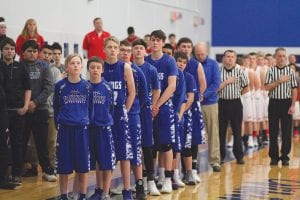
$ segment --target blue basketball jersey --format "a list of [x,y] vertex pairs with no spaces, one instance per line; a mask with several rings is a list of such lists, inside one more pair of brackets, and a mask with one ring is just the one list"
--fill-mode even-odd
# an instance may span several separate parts
[[112,115],[113,111],[113,100],[114,102],[113,95],[113,90],[111,84],[106,81],[102,79],[102,81],[98,83],[91,83],[93,92],[94,115],[94,117],[91,123],[92,126],[109,126],[113,124],[113,119]]
[[124,78],[124,67],[125,63],[121,61],[117,61],[116,63],[112,64],[104,63],[104,71],[102,75],[102,77],[112,85],[114,98],[114,105],[120,107],[121,107],[125,104],[127,96],[126,93],[126,82]]
[[144,62],[144,64],[140,66],[139,66],[145,76],[147,84],[148,97],[147,101],[147,105],[151,105],[152,103],[152,90],[155,90],[160,89],[159,79],[158,78],[158,74],[156,68],[152,65],[147,62]]
[[199,99],[199,95],[200,85],[198,79],[199,81],[198,74],[198,67],[199,63],[195,58],[191,58],[188,62],[186,66],[185,71],[191,74],[194,78],[195,83],[196,85],[197,91],[195,93],[195,99]]
[[54,119],[57,124],[61,124],[75,126],[83,126],[88,125],[93,117],[93,101],[92,88],[91,84],[87,81],[83,79],[76,83],[69,82],[67,78],[65,78],[57,83],[55,86],[53,105],[54,111]]
[[182,104],[185,101],[186,97],[186,89],[185,78],[183,73],[179,68],[176,84],[176,89],[172,98],[172,100],[175,114],[176,113],[178,113]]
[[140,107],[144,105],[146,103],[148,96],[147,90],[147,86],[146,79],[141,69],[133,63],[131,65],[134,79],[135,85],[136,95],[132,106],[129,112],[129,114],[139,114],[140,112]]
[[194,92],[194,94],[197,90],[195,80],[193,76],[189,73],[185,71],[183,72],[184,76],[186,85],[186,93],[190,93]]
[[150,55],[145,58],[145,62],[146,61],[153,65],[157,70],[161,88],[161,93],[162,95],[168,85],[168,77],[171,76],[176,76],[178,75],[178,71],[175,59],[172,57],[166,54],[162,54],[164,55],[159,59],[157,60],[153,60]]

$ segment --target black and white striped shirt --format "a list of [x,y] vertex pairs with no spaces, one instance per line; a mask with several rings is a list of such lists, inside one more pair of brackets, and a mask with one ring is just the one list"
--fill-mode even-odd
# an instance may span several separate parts
[[223,82],[229,77],[235,77],[238,79],[235,82],[227,85],[220,91],[219,92],[219,98],[222,99],[228,100],[237,99],[241,97],[241,93],[242,89],[248,86],[249,82],[249,81],[246,75],[242,69],[238,66],[236,65],[235,67],[229,70],[224,67],[225,66],[221,67],[221,82]]
[[288,75],[290,76],[290,80],[286,82],[280,84],[275,88],[274,89],[269,91],[269,97],[273,99],[288,99],[292,98],[292,89],[297,87],[297,83],[294,72],[290,67],[286,66],[282,68],[276,66],[269,69],[266,75],[265,81],[265,85],[268,84],[270,84],[278,80],[279,80],[281,75]]

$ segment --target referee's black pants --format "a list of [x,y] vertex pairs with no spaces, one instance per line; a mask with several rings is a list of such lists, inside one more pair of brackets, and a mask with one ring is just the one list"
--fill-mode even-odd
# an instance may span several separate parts
[[230,122],[233,134],[234,140],[233,149],[233,153],[236,159],[239,160],[243,159],[243,152],[241,138],[241,132],[243,113],[243,107],[240,99],[228,100],[220,99],[219,102],[219,126],[220,148],[221,160],[222,162],[225,158],[226,154],[226,134],[229,121]]
[[[289,160],[288,153],[289,155],[291,149],[292,127],[292,115],[288,115],[288,111],[291,105],[292,101],[291,99],[283,99],[279,100],[275,99],[270,99],[269,102],[268,112],[269,114],[268,118],[269,120],[270,140],[269,151],[269,155],[272,160],[277,161],[281,160],[285,161],[289,161]],[[281,127],[282,138],[281,157],[279,157],[278,139],[279,127],[279,122]]]
[[0,181],[3,181],[6,175],[8,167],[8,157],[9,159],[8,153],[9,155],[8,146],[8,132],[6,131],[8,127],[8,115],[6,110],[2,110],[1,108],[0,113]]

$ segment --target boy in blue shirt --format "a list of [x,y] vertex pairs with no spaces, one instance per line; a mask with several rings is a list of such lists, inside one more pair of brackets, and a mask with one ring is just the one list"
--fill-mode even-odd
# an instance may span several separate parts
[[109,198],[109,190],[112,177],[112,171],[115,167],[115,154],[114,145],[112,137],[112,133],[113,117],[112,115],[113,111],[113,90],[111,85],[101,77],[103,70],[104,63],[99,57],[93,57],[88,60],[87,64],[87,68],[89,72],[90,78],[90,82],[92,86],[93,92],[94,116],[93,120],[91,122],[89,132],[90,138],[89,142],[89,146],[91,162],[91,166],[94,166],[97,161],[96,170],[96,175],[97,187],[94,194],[89,198],[90,200],[97,199],[104,199]]
[[181,150],[181,155],[183,159],[184,163],[183,162],[184,175],[183,182],[187,185],[195,185],[196,181],[193,176],[192,173],[192,122],[193,124],[192,117],[191,106],[194,100],[195,92],[197,91],[195,81],[192,75],[189,73],[185,71],[186,65],[188,61],[188,56],[184,53],[179,51],[175,53],[175,57],[178,68],[183,71],[184,78],[185,80],[187,102],[184,104],[184,108],[180,110],[179,115],[179,119],[182,119],[183,123],[183,127],[181,130],[180,135],[182,151]]
[[156,30],[151,33],[151,45],[152,51],[151,55],[148,56],[144,59],[151,64],[157,69],[161,87],[161,95],[157,102],[153,106],[154,128],[154,132],[155,142],[159,150],[162,155],[164,161],[165,173],[165,178],[162,185],[161,193],[172,193],[172,182],[171,184],[173,154],[172,149],[172,144],[175,143],[175,133],[174,114],[174,110],[172,101],[172,97],[175,91],[176,87],[176,81],[178,73],[175,60],[168,55],[163,53],[162,48],[164,44],[166,37],[165,33],[160,30]]
[[145,190],[148,190],[149,194],[155,196],[160,195],[160,192],[158,190],[154,181],[154,175],[153,152],[153,132],[152,109],[152,105],[156,103],[160,95],[160,87],[158,78],[158,74],[156,68],[150,64],[144,61],[144,57],[146,54],[147,45],[145,41],[141,39],[134,41],[132,47],[133,56],[134,60],[133,61],[142,71],[145,76],[147,85],[147,100],[145,104],[141,108],[140,114],[141,122],[142,146],[144,162],[143,183]]
[[185,71],[190,73],[194,78],[196,85],[197,91],[195,92],[195,96],[193,104],[191,106],[193,124],[192,127],[193,132],[192,137],[192,144],[193,174],[194,178],[197,182],[201,182],[197,172],[197,167],[198,145],[205,143],[205,129],[203,116],[201,111],[201,107],[200,103],[203,99],[203,94],[206,89],[206,81],[204,71],[202,65],[196,59],[191,57],[193,46],[192,41],[188,38],[180,38],[178,42],[177,49],[179,51],[181,51],[187,55],[189,59],[186,66]]
[[129,64],[119,61],[117,56],[119,52],[119,40],[112,36],[105,40],[104,49],[107,57],[105,61],[104,68],[103,77],[112,85],[114,94],[114,109],[113,116],[114,124],[112,128],[113,137],[115,148],[116,158],[120,163],[121,171],[123,180],[124,188],[122,192],[124,199],[133,199],[132,192],[130,188],[130,161],[133,157],[131,139],[129,132],[128,121],[128,116],[127,112],[131,109],[134,99],[136,95],[133,75],[132,70]]
[[135,84],[136,96],[132,106],[128,113],[129,124],[129,128],[131,137],[133,157],[131,161],[131,165],[133,170],[136,182],[136,198],[140,200],[141,199],[145,199],[146,197],[143,184],[142,177],[142,167],[141,150],[142,152],[141,145],[141,131],[140,112],[140,108],[143,107],[146,102],[148,97],[147,90],[147,86],[146,79],[141,69],[138,68],[135,64],[130,62],[131,55],[132,49],[130,43],[124,40],[120,44],[120,48],[119,59],[126,63],[131,65],[132,70]]
[[89,170],[89,147],[88,126],[93,116],[93,104],[92,87],[90,83],[82,79],[80,75],[82,68],[82,58],[76,54],[71,54],[66,58],[65,65],[68,71],[68,77],[58,82],[55,86],[53,105],[54,111],[54,118],[56,126],[58,130],[57,141],[57,172],[59,175],[60,190],[61,194],[60,199],[67,199],[68,174],[70,174],[75,170],[78,176],[79,182],[80,199],[86,199],[87,181],[87,173]]

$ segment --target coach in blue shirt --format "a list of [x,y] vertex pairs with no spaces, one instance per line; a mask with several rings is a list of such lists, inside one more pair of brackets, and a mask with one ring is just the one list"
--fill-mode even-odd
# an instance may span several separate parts
[[201,102],[204,119],[206,127],[207,136],[208,136],[209,159],[209,163],[212,167],[214,172],[218,172],[221,170],[220,167],[219,131],[218,112],[218,94],[217,92],[220,85],[220,72],[218,64],[216,61],[208,57],[207,52],[207,46],[203,43],[199,43],[195,45],[194,50],[195,57],[202,65],[205,73],[207,88],[203,94],[203,101]]

